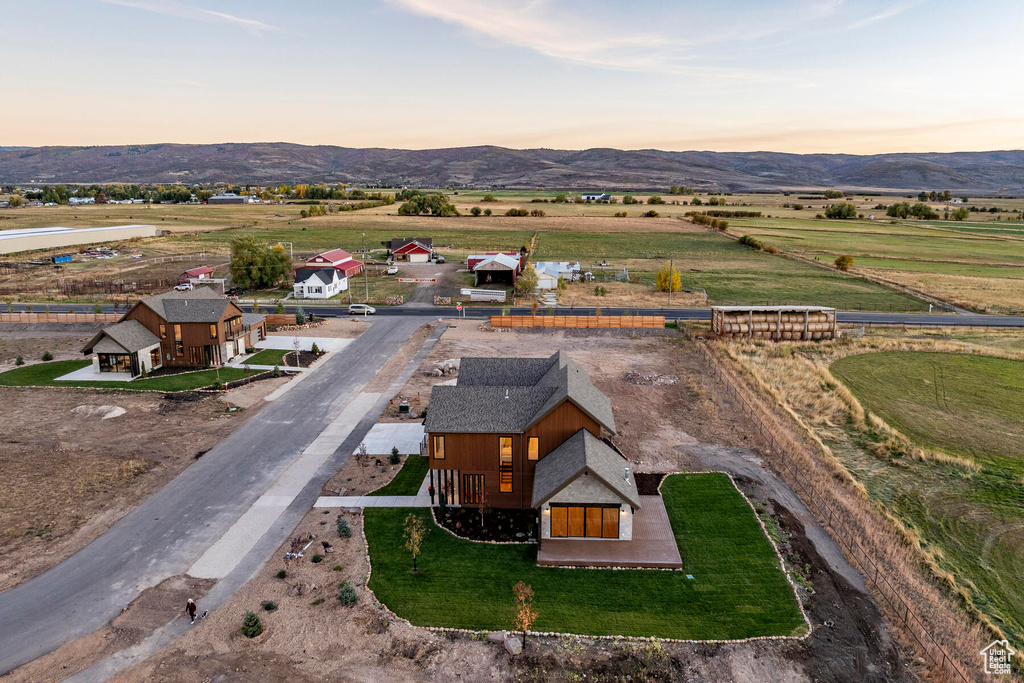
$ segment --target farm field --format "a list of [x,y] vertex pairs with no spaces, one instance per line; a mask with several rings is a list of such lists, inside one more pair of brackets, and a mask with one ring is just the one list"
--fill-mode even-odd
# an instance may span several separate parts
[[[1024,558],[1024,422],[1024,362],[1017,336],[1011,333],[980,333],[970,338],[939,331],[905,337],[887,332],[852,341],[821,344],[814,352],[787,357],[766,345],[735,344],[729,353],[766,384],[817,434],[835,457],[866,490],[872,501],[900,522],[937,580],[960,595],[973,613],[1004,631],[1011,640],[1024,637],[1024,592],[1018,580]],[[852,394],[828,388],[840,381]]]
[[365,510],[365,531],[373,569],[369,586],[385,605],[414,624],[496,631],[506,626],[512,586],[520,580],[532,586],[539,617],[534,630],[603,635],[655,636],[676,638],[731,639],[772,635],[801,635],[806,628],[792,590],[753,511],[724,474],[671,475],[661,487],[677,542],[687,547],[687,571],[696,578],[690,581],[682,571],[614,571],[536,567],[534,545],[491,545],[461,540],[436,528],[431,520],[423,519],[429,530],[418,559],[421,573],[409,572],[411,557],[402,547],[402,520],[410,514],[427,517],[422,510],[374,508]]

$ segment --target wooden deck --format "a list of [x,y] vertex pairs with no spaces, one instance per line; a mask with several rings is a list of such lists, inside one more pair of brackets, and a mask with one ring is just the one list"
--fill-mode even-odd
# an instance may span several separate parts
[[660,496],[640,496],[641,508],[635,512],[633,519],[633,539],[629,541],[591,539],[547,539],[542,541],[538,550],[537,561],[539,565],[554,566],[606,566],[649,568],[682,568],[683,564],[663,501]]

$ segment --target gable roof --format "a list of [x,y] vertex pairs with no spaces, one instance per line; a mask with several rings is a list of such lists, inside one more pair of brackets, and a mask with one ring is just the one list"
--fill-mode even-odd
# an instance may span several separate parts
[[307,260],[307,263],[314,261],[316,259],[323,259],[333,264],[345,261],[352,258],[350,253],[340,248],[329,251],[320,253]]
[[588,374],[565,354],[560,351],[547,358],[463,358],[460,364],[459,377],[455,386],[437,386],[432,389],[430,406],[425,423],[426,432],[456,432],[471,433],[524,432],[567,400],[610,432],[616,432],[610,400],[592,385]]
[[534,473],[532,507],[540,507],[585,472],[595,477],[635,509],[639,509],[641,505],[634,474],[630,471],[627,476],[628,461],[599,439],[585,429],[581,429],[538,462]]
[[481,257],[475,256],[468,257],[468,259],[479,258],[483,258],[471,268],[474,270],[485,269],[499,269],[504,268],[516,270],[520,264],[520,260],[518,255],[513,256],[509,254],[500,253],[498,254],[485,255]]
[[416,242],[428,249],[432,249],[432,238],[414,237],[416,238],[401,238],[395,237],[388,241],[383,243],[385,245],[393,252],[401,248],[411,242]]
[[199,287],[185,292],[172,291],[148,297],[140,301],[169,323],[212,323],[219,322],[228,306],[233,305],[224,297],[207,287]]
[[295,282],[297,284],[303,283],[312,278],[318,280],[327,286],[340,279],[341,276],[335,266],[315,269],[305,268],[301,268],[296,271]]
[[431,247],[423,244],[414,239],[407,242],[403,245],[393,250],[393,254],[398,254],[412,252],[418,250],[430,253],[432,251]]
[[212,267],[206,266],[202,266],[186,270],[183,274],[188,275],[193,277],[197,277],[204,274],[211,274],[214,272]]
[[[91,354],[95,348],[101,344],[105,347],[109,347],[109,344],[103,344],[107,340],[111,341],[126,353],[132,353],[160,343],[160,339],[138,321],[133,319],[119,322],[105,328],[98,333],[83,347],[82,352],[87,355]],[[105,348],[100,351],[119,352],[114,348]]]
[[335,263],[334,268],[346,271],[354,267],[359,267],[363,266],[363,262],[350,258],[340,263]]

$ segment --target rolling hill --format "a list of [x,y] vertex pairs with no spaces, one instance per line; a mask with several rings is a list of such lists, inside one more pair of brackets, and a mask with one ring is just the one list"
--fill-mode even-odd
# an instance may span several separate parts
[[645,190],[678,185],[730,191],[836,187],[910,191],[947,189],[972,194],[1018,194],[1024,192],[1024,151],[860,155],[757,152],[725,153],[702,151],[621,150],[601,147],[583,150],[528,149],[522,150],[488,146],[418,150],[308,146],[286,143],[227,143],[223,144],[166,144],[66,147],[0,147],[0,183],[205,183],[336,182],[426,187],[465,186],[476,187]]

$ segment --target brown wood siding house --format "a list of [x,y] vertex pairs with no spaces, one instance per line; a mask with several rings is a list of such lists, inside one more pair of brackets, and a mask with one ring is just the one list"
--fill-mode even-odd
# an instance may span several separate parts
[[204,286],[188,292],[171,292],[146,298],[136,304],[121,320],[137,320],[159,339],[162,364],[166,366],[189,367],[204,367],[210,365],[222,365],[266,336],[265,317],[246,314],[235,304]]
[[580,430],[586,430],[599,439],[604,432],[615,433],[609,400],[593,387],[585,373],[569,358],[560,352],[549,358],[533,359],[462,359],[458,385],[434,387],[425,425],[429,463],[433,485],[439,497],[444,492],[446,502],[468,505],[480,504],[481,482],[484,505],[496,508],[531,508],[535,469],[538,463]]

